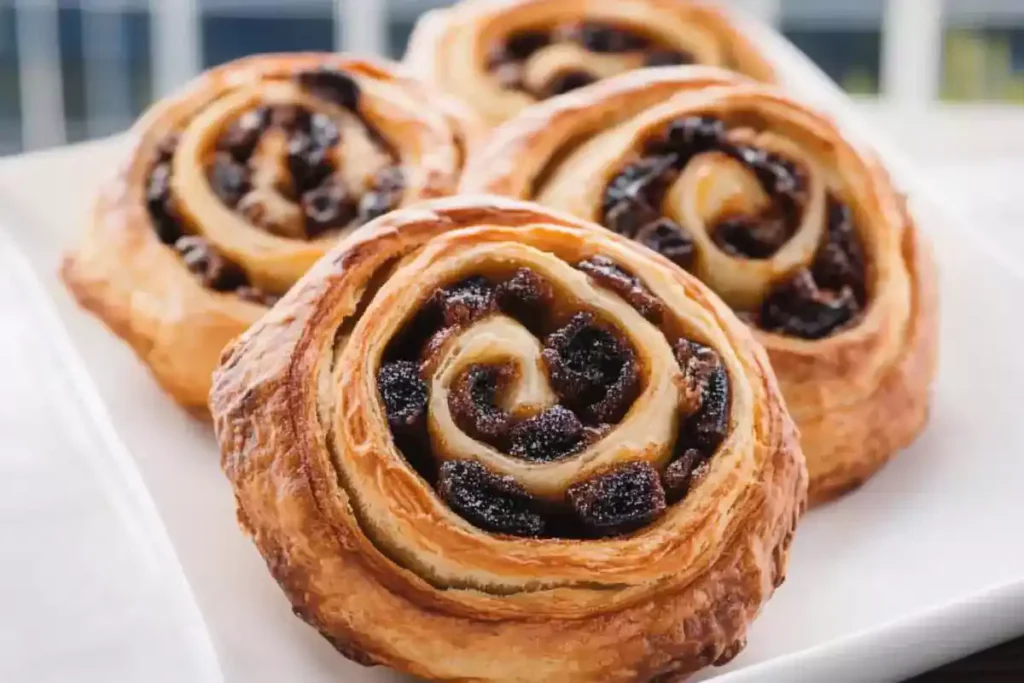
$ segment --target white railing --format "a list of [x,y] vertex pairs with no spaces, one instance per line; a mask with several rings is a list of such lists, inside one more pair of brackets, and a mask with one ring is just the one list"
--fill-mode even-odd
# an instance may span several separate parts
[[[318,16],[333,17],[335,48],[371,53],[385,52],[389,23],[395,15],[411,16],[426,7],[446,4],[439,0],[208,0],[76,0],[68,5],[82,8],[83,67],[86,80],[86,133],[92,137],[122,126],[134,116],[128,65],[122,51],[125,10],[149,11],[153,96],[164,95],[196,74],[203,65],[201,21],[204,13],[232,13],[238,15],[300,16],[314,11]],[[876,0],[876,4],[841,0],[733,0],[734,4],[769,23],[778,24],[781,16],[801,12],[812,20],[828,22],[829,17],[844,17],[873,12],[882,16],[866,20],[882,26],[881,103],[905,111],[927,107],[936,103],[940,83],[944,15],[1024,18],[1024,3],[1020,0]],[[68,137],[63,98],[63,81],[57,11],[62,0],[0,0],[0,5],[13,3],[20,82],[22,146],[30,149],[60,144]]]

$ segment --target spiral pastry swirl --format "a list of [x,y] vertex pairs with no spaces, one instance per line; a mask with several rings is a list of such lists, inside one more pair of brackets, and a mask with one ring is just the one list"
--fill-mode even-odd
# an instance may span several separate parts
[[546,103],[500,127],[469,162],[462,190],[490,192],[531,199],[601,224],[656,251],[696,275],[747,321],[767,348],[790,409],[799,426],[811,476],[811,500],[825,500],[861,483],[923,428],[935,362],[936,304],[931,263],[902,200],[878,162],[861,146],[852,145],[828,120],[773,90],[720,70],[685,67],[648,70],[608,80]]
[[606,78],[645,67],[694,64],[726,68],[766,82],[775,81],[774,70],[722,10],[708,3],[680,0],[465,0],[451,8],[432,12],[420,19],[411,38],[405,62],[426,80],[469,104],[487,123],[495,125],[515,115],[532,104]]
[[762,350],[744,325],[695,279],[633,242],[586,223],[523,202],[467,196],[425,204],[382,217],[334,249],[264,319],[231,345],[215,375],[211,404],[226,473],[234,486],[240,517],[298,612],[349,656],[436,680],[663,681],[737,653],[747,625],[784,575],[789,539],[805,499],[806,475],[795,433]]
[[458,180],[467,142],[475,129],[472,118],[384,63],[342,56],[313,53],[251,57],[210,70],[179,93],[156,104],[132,129],[129,157],[117,176],[102,189],[89,227],[78,248],[65,259],[62,275],[75,296],[135,348],[170,394],[188,408],[204,414],[212,370],[224,345],[264,313],[325,251],[352,228],[411,201],[451,194]]

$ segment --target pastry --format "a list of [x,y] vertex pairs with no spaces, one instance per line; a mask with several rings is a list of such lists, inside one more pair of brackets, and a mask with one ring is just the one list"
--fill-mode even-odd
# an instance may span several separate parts
[[929,386],[935,371],[937,324],[935,283],[929,253],[890,177],[865,145],[850,141],[831,121],[774,90],[725,72],[697,66],[629,73],[542,104],[500,128],[468,163],[462,190],[492,192],[536,201],[598,223],[658,251],[699,277],[756,329],[758,338],[767,348],[790,410],[799,427],[810,474],[811,501],[829,499],[861,483],[922,430],[927,415]]
[[174,96],[157,103],[131,130],[131,147],[122,170],[103,187],[83,238],[62,264],[62,277],[76,299],[133,347],[171,397],[198,414],[205,413],[212,371],[225,344],[263,314],[325,251],[350,229],[400,205],[454,191],[467,145],[476,129],[471,117],[385,63],[338,55],[308,53],[251,57],[210,70]]
[[456,681],[667,681],[738,653],[749,623],[784,577],[790,537],[805,500],[806,472],[794,427],[785,409],[766,356],[746,326],[699,282],[663,258],[616,234],[536,205],[491,196],[444,199],[394,212],[355,233],[316,265],[269,314],[230,345],[214,378],[211,405],[226,473],[234,488],[240,518],[298,613],[346,655],[363,664],[383,664],[424,678]]
[[415,26],[404,61],[420,76],[467,103],[489,124],[495,125],[515,115],[532,104],[607,77],[645,67],[696,64],[727,68],[766,82],[775,81],[774,69],[755,46],[737,29],[725,11],[709,3],[690,0],[464,0],[453,7],[425,14]]

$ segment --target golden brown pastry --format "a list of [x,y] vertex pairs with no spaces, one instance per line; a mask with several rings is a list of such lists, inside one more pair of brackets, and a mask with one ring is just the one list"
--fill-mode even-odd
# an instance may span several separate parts
[[76,298],[133,347],[171,397],[198,413],[205,413],[212,371],[225,344],[263,314],[325,251],[350,229],[400,205],[453,192],[457,182],[467,140],[475,130],[471,119],[386,63],[337,55],[308,53],[251,57],[210,70],[177,94],[156,104],[132,129],[133,143],[123,169],[103,188],[82,241],[63,263],[62,277]]
[[689,64],[700,64],[731,69],[758,80],[773,82],[776,76],[771,65],[716,5],[692,0],[465,0],[453,7],[428,13],[419,21],[411,37],[405,61],[417,74],[470,105],[488,124],[495,125],[514,116],[533,103],[569,91],[601,79],[644,67]]
[[226,473],[234,487],[240,519],[299,614],[350,658],[437,680],[597,682],[668,680],[735,655],[743,645],[748,624],[784,577],[791,533],[805,502],[806,472],[795,433],[763,350],[746,327],[699,282],[663,258],[616,234],[534,205],[493,197],[456,197],[394,212],[361,229],[329,254],[263,319],[231,345],[215,375],[211,404]]
[[864,481],[896,451],[910,443],[924,426],[936,357],[936,294],[930,256],[888,175],[868,150],[855,148],[829,120],[771,89],[718,70],[681,67],[639,72],[604,81],[569,97],[549,101],[501,127],[468,163],[462,189],[529,198],[595,222],[646,245],[698,276],[749,322],[768,351],[790,410],[799,426],[810,473],[812,502],[834,497]]

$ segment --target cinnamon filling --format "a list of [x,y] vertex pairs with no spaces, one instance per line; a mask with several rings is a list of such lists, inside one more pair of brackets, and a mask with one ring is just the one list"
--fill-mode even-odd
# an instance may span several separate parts
[[646,461],[626,461],[569,487],[561,503],[534,498],[510,477],[498,476],[476,461],[456,459],[439,462],[432,449],[426,421],[431,389],[427,381],[440,353],[459,333],[498,315],[514,319],[535,335],[553,398],[550,403],[517,405],[511,397],[523,376],[517,360],[475,362],[458,371],[448,390],[447,404],[456,427],[465,435],[525,464],[570,460],[612,432],[639,396],[644,381],[638,355],[625,334],[590,310],[574,310],[558,297],[556,285],[527,267],[509,273],[471,276],[436,289],[386,347],[377,377],[380,396],[396,446],[452,510],[477,527],[494,533],[547,538],[595,538],[633,532],[659,519],[668,504],[682,499],[696,484],[728,432],[730,403],[729,378],[715,350],[678,335],[681,324],[669,321],[664,304],[638,278],[609,258],[598,254],[576,264],[597,285],[615,293],[664,331],[682,372],[677,438],[671,457],[661,472]]
[[[603,196],[602,221],[607,228],[638,241],[685,268],[691,269],[695,258],[693,238],[687,228],[664,216],[662,207],[670,187],[695,157],[705,154],[721,154],[740,163],[750,171],[769,200],[768,207],[750,214],[734,213],[718,217],[708,231],[712,242],[723,252],[735,258],[755,261],[773,258],[794,237],[809,197],[804,169],[780,155],[729,136],[725,122],[709,116],[690,116],[671,122],[663,132],[645,144],[637,159],[624,167],[607,185]],[[850,210],[835,196],[829,193],[827,227],[810,264],[774,283],[757,310],[738,311],[746,320],[766,330],[808,339],[825,338],[854,322],[865,307],[867,298],[864,253]]]
[[[354,228],[396,208],[401,201],[405,185],[397,155],[380,135],[359,113],[360,92],[356,81],[342,72],[319,69],[297,73],[293,79],[308,93],[344,108],[344,116],[338,120],[295,104],[264,106],[246,112],[223,130],[205,168],[208,185],[222,203],[236,211],[252,226],[289,239],[308,240]],[[251,287],[243,267],[228,260],[184,221],[171,191],[172,161],[178,141],[177,134],[168,135],[160,144],[146,185],[146,205],[160,241],[175,248],[204,286],[219,291],[232,291],[249,300],[271,306],[279,297]]]
[[651,37],[625,27],[586,21],[569,23],[547,28],[524,29],[512,34],[492,48],[488,60],[488,69],[503,88],[524,92],[539,100],[566,93],[612,75],[648,66],[666,66],[693,63],[693,56]]

